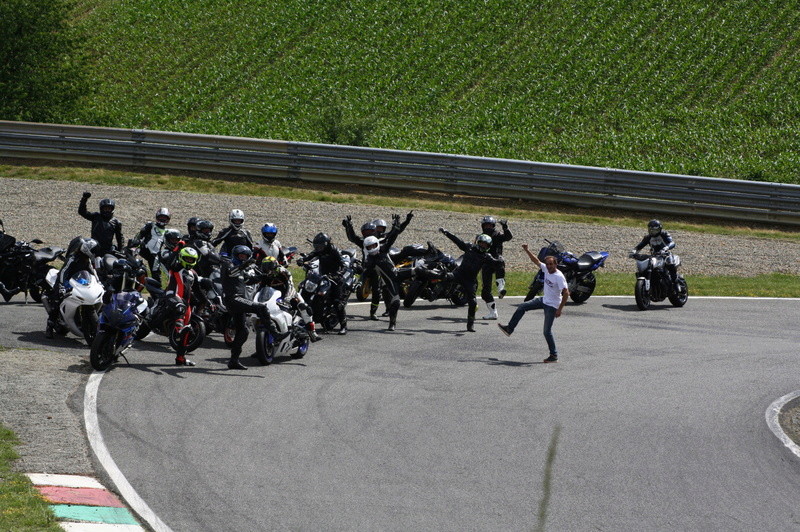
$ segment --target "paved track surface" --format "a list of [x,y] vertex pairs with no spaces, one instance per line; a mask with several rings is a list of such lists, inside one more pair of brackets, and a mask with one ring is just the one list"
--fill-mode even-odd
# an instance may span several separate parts
[[[581,306],[570,305],[555,326],[562,361],[546,366],[541,313],[528,315],[511,339],[501,335],[493,322],[480,322],[477,334],[462,332],[465,310],[426,304],[401,313],[398,332],[382,332],[386,324],[362,320],[366,306],[353,306],[352,332],[345,337],[328,336],[302,360],[284,359],[269,367],[252,366],[247,372],[228,371],[224,365],[228,353],[214,336],[196,353],[197,368],[172,367],[172,355],[162,338],[151,336],[130,356],[131,366],[120,365],[105,375],[99,393],[100,425],[113,458],[148,505],[174,530],[338,529],[443,530],[601,529],[782,530],[799,527],[800,463],[783,448],[764,423],[764,411],[774,399],[798,387],[797,331],[800,303],[786,300],[691,300],[683,310],[660,304],[650,311],[638,312],[631,298],[596,298]],[[500,302],[505,317],[519,299]]]
[[[764,412],[774,399],[798,388],[797,328],[799,301],[693,299],[681,310],[662,304],[647,312],[637,311],[631,298],[593,298],[582,306],[569,305],[555,327],[562,360],[554,366],[539,363],[546,353],[541,333],[542,313],[529,314],[511,339],[501,335],[493,322],[479,322],[477,334],[463,332],[465,310],[429,304],[402,311],[396,333],[383,332],[386,323],[365,321],[366,306],[352,305],[352,332],[345,337],[328,336],[299,361],[286,358],[267,368],[253,364],[246,373],[226,370],[227,353],[216,335],[196,353],[197,368],[176,368],[165,340],[153,335],[128,356],[132,366],[119,365],[104,376],[99,395],[101,429],[114,460],[149,506],[174,530],[358,529],[515,530],[525,529],[704,530],[785,530],[799,527],[800,462],[780,444],[764,423]],[[82,365],[87,351],[82,341],[72,338],[43,339],[41,306],[13,304],[0,307],[0,346],[27,349],[33,359],[54,354],[75,359],[62,370]],[[501,301],[501,315],[507,318],[518,298]]]

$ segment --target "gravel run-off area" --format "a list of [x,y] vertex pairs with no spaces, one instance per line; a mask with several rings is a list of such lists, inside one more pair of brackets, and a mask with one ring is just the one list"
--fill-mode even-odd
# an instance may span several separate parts
[[[243,209],[247,218],[245,224],[255,235],[265,222],[277,223],[281,242],[308,250],[305,240],[320,231],[329,232],[340,247],[348,247],[341,224],[343,216],[351,215],[357,228],[365,221],[378,217],[390,220],[392,211],[381,207],[271,198],[194,193],[92,185],[81,183],[2,178],[0,182],[0,216],[9,234],[24,240],[39,238],[47,245],[64,247],[76,235],[89,236],[89,223],[76,213],[83,190],[90,190],[89,211],[97,210],[99,199],[110,197],[117,202],[116,216],[122,220],[125,237],[129,238],[163,206],[171,210],[175,227],[185,231],[185,221],[192,216],[207,217],[220,229],[227,224],[227,215],[232,208]],[[0,347],[0,422],[15,431],[24,444],[17,448],[22,457],[15,465],[17,469],[27,472],[90,474],[94,471],[82,425],[83,388],[90,370],[87,356],[80,359],[46,349],[11,349]],[[683,273],[690,275],[711,275],[718,274],[748,276],[772,272],[800,274],[800,243],[794,242],[671,231],[678,243],[676,251],[682,258]],[[626,254],[644,236],[646,219],[638,228],[573,223],[518,220],[511,218],[509,224],[514,237],[504,254],[510,270],[530,269],[530,263],[518,244],[527,242],[536,250],[544,244],[543,239],[558,240],[575,253],[596,249],[610,251],[606,271],[633,273],[633,264]],[[474,237],[479,227],[479,217],[471,214],[420,209],[397,245],[432,242],[448,253],[457,254],[457,249],[436,230],[442,226],[465,239]],[[785,412],[781,419],[797,422],[791,434],[800,434],[800,408]]]

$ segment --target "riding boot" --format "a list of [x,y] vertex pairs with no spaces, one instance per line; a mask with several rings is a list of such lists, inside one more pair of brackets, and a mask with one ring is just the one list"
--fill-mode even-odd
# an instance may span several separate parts
[[370,314],[369,319],[375,321],[379,320],[378,319],[376,315],[378,307],[379,307],[379,303],[371,303],[370,306]]
[[496,303],[492,301],[493,302],[486,302],[487,307],[490,313],[485,316],[483,316],[483,319],[490,320],[494,320],[498,319],[498,316],[496,308]]
[[347,320],[345,319],[340,321],[340,328],[338,334],[341,335],[346,335],[347,333]]
[[497,280],[496,278],[496,283],[498,291],[498,295],[499,299],[502,299],[506,294],[505,283],[505,279],[503,278],[498,278]]
[[315,327],[315,324],[312,320],[311,322],[307,323],[306,328],[310,339],[312,343],[318,341],[323,339],[316,333]]
[[231,357],[227,365],[228,369],[232,369],[247,370],[247,367],[240,362],[239,359],[241,352],[241,348],[233,348],[231,351]]
[[470,304],[469,306],[467,320],[467,332],[475,332],[474,326],[475,316],[477,309],[477,304]]
[[397,311],[395,309],[395,311],[391,313],[389,321],[388,331],[394,331],[396,328],[397,315]]

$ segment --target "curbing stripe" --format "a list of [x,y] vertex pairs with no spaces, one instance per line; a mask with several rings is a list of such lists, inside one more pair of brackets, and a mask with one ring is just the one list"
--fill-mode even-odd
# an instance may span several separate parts
[[54,486],[37,486],[37,488],[47,501],[52,504],[65,504],[125,508],[125,505],[112,493],[105,489],[83,488],[70,488]]
[[35,486],[54,486],[72,488],[85,488],[106,489],[100,482],[93,478],[85,476],[73,475],[37,474],[26,474]]
[[62,504],[50,505],[50,507],[57,518],[78,521],[85,521],[99,523],[137,525],[138,523],[132,514],[128,509],[124,508],[99,507],[80,505]]
[[67,532],[145,532],[144,528],[139,525],[107,524],[93,523],[73,523],[63,522],[59,525]]
[[766,421],[770,429],[781,442],[796,456],[800,459],[800,448],[783,430],[779,421],[779,416],[782,409],[785,405],[796,398],[800,397],[800,391],[796,391],[788,394],[774,401],[768,408],[765,413]]

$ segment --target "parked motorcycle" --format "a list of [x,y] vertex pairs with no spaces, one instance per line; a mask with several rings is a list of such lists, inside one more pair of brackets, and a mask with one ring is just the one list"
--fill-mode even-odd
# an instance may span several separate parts
[[629,257],[635,259],[637,270],[636,274],[635,295],[636,304],[640,310],[647,310],[653,302],[659,302],[668,298],[671,304],[676,307],[681,307],[685,305],[688,299],[688,285],[682,274],[677,273],[677,293],[666,268],[667,259],[671,255],[676,272],[681,263],[679,256],[666,251],[652,254],[629,253]]
[[362,272],[361,261],[355,257],[356,253],[355,249],[342,250],[345,267],[339,280],[334,280],[330,276],[320,274],[318,270],[318,261],[313,261],[309,263],[303,262],[302,266],[305,271],[305,278],[300,284],[298,289],[304,301],[311,306],[314,322],[322,327],[326,331],[333,331],[339,324],[336,309],[337,303],[334,299],[332,287],[338,283],[343,283],[342,294],[345,306],[350,295],[357,286],[357,274]]
[[428,254],[415,258],[412,266],[398,271],[401,282],[408,281],[405,296],[403,300],[403,306],[409,309],[419,297],[431,302],[439,299],[446,299],[456,306],[464,306],[467,302],[467,297],[460,284],[454,281],[447,274],[452,272],[460,265],[462,257],[456,259],[428,243]]
[[[544,261],[547,256],[554,256],[557,261],[557,267],[565,276],[572,301],[579,304],[588,300],[595,290],[596,282],[595,271],[603,266],[610,253],[604,251],[589,251],[577,257],[562,246],[560,242],[545,240],[548,245],[540,250],[537,256],[540,261]],[[542,292],[544,284],[544,273],[540,270],[535,275],[530,285],[525,301],[531,300]]]
[[[98,331],[91,345],[90,356],[90,362],[93,368],[98,371],[103,371],[109,368],[121,356],[125,358],[124,354],[131,346],[142,320],[142,315],[147,309],[147,303],[140,293],[141,287],[136,287],[140,290],[117,292],[106,292],[103,305],[100,312]],[[128,278],[135,278],[139,272],[126,260],[119,260],[115,266],[115,274],[121,270],[119,286],[124,287],[128,284]]]
[[267,285],[257,292],[253,300],[257,302],[266,304],[272,321],[279,334],[288,332],[289,334],[277,341],[270,333],[266,324],[257,316],[252,316],[252,326],[256,333],[256,357],[262,365],[270,365],[274,360],[275,356],[289,353],[292,358],[298,359],[304,357],[308,350],[310,340],[305,323],[302,319],[298,308],[283,300],[281,292]]
[[51,267],[49,263],[59,258],[63,259],[64,249],[48,247],[37,249],[30,244],[41,244],[42,240],[34,239],[30,243],[23,241],[17,241],[13,236],[6,234],[2,220],[0,220],[0,293],[6,302],[19,292],[24,292],[27,300],[28,294],[35,302],[42,302],[42,292],[47,288],[45,278]]
[[183,299],[174,294],[168,295],[153,278],[147,278],[146,287],[151,296],[147,299],[148,307],[144,313],[143,320],[135,335],[137,340],[141,340],[152,332],[167,337],[172,348],[178,353],[188,353],[194,351],[202,344],[206,334],[205,324],[202,318],[193,310],[192,305],[187,305]]
[[[98,311],[103,301],[104,289],[96,275],[85,270],[80,270],[69,281],[69,286],[60,303],[58,318],[54,326],[54,332],[64,335],[70,332],[85,339],[90,346],[96,335],[98,323]],[[58,270],[51,268],[47,274],[46,279],[48,287],[42,294],[42,303],[49,316],[52,309],[49,294],[57,282]]]

